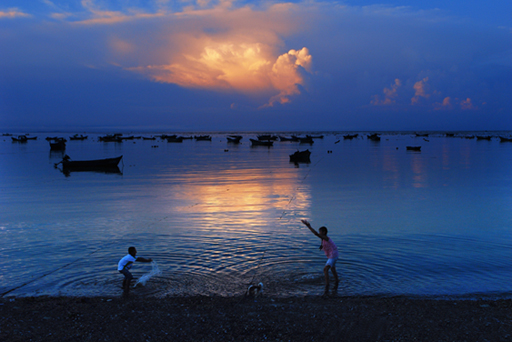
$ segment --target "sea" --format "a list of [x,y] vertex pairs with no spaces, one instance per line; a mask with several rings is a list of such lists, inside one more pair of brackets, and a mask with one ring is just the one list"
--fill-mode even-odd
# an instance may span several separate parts
[[[117,271],[117,264],[131,246],[137,247],[138,256],[154,259],[154,263],[135,263],[132,268],[135,278],[146,278],[131,291],[134,296],[243,296],[250,285],[262,283],[264,295],[280,297],[319,295],[323,293],[326,256],[319,248],[321,241],[300,222],[306,218],[316,230],[323,225],[340,251],[336,267],[341,281],[333,295],[346,296],[512,297],[512,142],[500,142],[499,136],[511,136],[512,132],[434,132],[379,132],[380,141],[368,140],[368,132],[180,132],[182,136],[211,135],[211,142],[188,139],[176,144],[160,138],[145,140],[140,137],[153,137],[174,132],[123,132],[124,137],[135,137],[121,142],[100,142],[101,133],[78,132],[89,137],[83,141],[68,140],[75,132],[30,132],[29,137],[38,137],[19,144],[6,135],[0,137],[0,296],[7,298],[34,296],[120,296],[123,276]],[[65,154],[73,160],[90,160],[123,156],[117,172],[81,171],[63,172],[60,162]],[[251,140],[262,134],[281,136],[315,136],[312,144],[276,140],[272,146],[252,146]],[[68,138],[65,151],[52,151],[46,138],[56,136]],[[290,163],[290,154],[306,150],[311,151],[310,162]],[[227,141],[227,135],[243,135],[241,142],[236,145]],[[343,137],[350,133],[359,135],[351,140]],[[407,146],[421,147],[419,151],[408,150]],[[489,141],[475,136],[492,136]]]

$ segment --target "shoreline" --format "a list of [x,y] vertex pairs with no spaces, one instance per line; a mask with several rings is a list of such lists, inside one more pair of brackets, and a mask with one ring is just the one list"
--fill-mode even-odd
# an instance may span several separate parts
[[512,340],[512,299],[487,299],[476,297],[469,299],[452,299],[407,297],[361,296],[347,297],[337,296],[325,297],[317,296],[274,298],[263,295],[257,298],[243,296],[231,297],[211,297],[203,296],[158,298],[137,296],[127,297],[40,297],[0,298],[0,339],[4,341],[84,341],[88,340],[129,341],[259,341],[263,340],[278,341],[409,341],[413,340],[424,341],[499,341]]

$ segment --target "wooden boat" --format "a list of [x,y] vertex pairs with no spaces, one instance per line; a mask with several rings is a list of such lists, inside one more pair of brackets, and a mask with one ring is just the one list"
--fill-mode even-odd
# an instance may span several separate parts
[[367,138],[372,141],[380,141],[381,139],[381,137],[376,133],[370,135],[368,135]]
[[68,138],[71,140],[84,140],[88,138],[88,136],[85,136],[76,134],[73,136]]
[[290,162],[299,163],[310,163],[310,158],[311,152],[308,150],[304,150],[306,151],[297,151],[289,156],[290,158]]
[[61,162],[54,165],[57,166],[62,163],[63,171],[100,171],[115,172],[119,172],[118,165],[123,156],[112,158],[92,160],[88,160],[74,161],[70,160],[70,157],[66,155]]
[[263,141],[267,140],[268,141],[275,141],[279,138],[277,136],[267,135],[259,135],[257,136],[258,140]]
[[512,142],[512,138],[510,137],[504,137],[500,136],[499,139],[500,137],[500,142]]
[[100,140],[98,141],[107,142],[120,142],[124,141],[120,138],[122,136],[119,134],[108,134],[108,135],[97,138]]
[[418,137],[427,137],[430,135],[427,133],[415,133],[415,136]]
[[167,140],[167,142],[174,143],[181,143],[183,142],[183,138],[182,137],[172,136],[174,137],[169,137],[165,140]]
[[143,140],[156,140],[156,137],[142,137]]
[[290,141],[295,142],[299,141],[297,137],[290,137],[290,138],[282,136],[279,136],[279,140],[282,141]]
[[486,140],[490,141],[492,137],[493,136],[478,136],[477,134],[476,139],[479,140]]
[[51,151],[61,151],[65,150],[66,146],[66,140],[63,138],[59,139],[56,139],[49,142]]
[[313,144],[314,142],[313,138],[311,136],[308,136],[304,137],[299,137],[298,139],[300,144]]
[[250,146],[266,146],[268,147],[273,146],[273,141],[269,140],[262,140],[250,139],[252,145]]
[[208,135],[203,135],[201,136],[195,136],[193,137],[197,140],[195,141],[211,141],[212,139],[212,137]]
[[26,139],[29,140],[37,140],[37,136],[33,137],[27,137],[26,135]]
[[359,134],[346,134],[348,135],[344,135],[343,138],[346,140],[351,140],[358,137]]
[[320,135],[314,136],[310,135],[306,135],[306,137],[311,137],[313,139],[323,139],[324,137],[324,135]]
[[12,141],[15,142],[27,142],[28,139],[27,138],[25,135],[21,135],[17,137],[11,137]]
[[421,146],[406,146],[406,150],[415,151],[421,151]]
[[227,136],[227,142],[229,143],[233,143],[238,144],[242,138],[242,136],[236,135],[229,135],[231,136]]

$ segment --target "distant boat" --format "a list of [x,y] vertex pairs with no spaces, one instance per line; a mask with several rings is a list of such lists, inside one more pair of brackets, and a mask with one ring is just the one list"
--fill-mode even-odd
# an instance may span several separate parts
[[275,141],[279,138],[277,136],[267,135],[259,135],[257,136],[258,140],[264,141],[266,140],[271,141]]
[[357,134],[348,134],[343,136],[344,139],[347,140],[351,140],[358,137],[359,134],[355,133]]
[[380,141],[381,139],[381,137],[376,133],[370,135],[368,135],[367,138],[372,141]]
[[492,137],[493,136],[476,136],[476,139],[479,140],[486,140],[490,141]]
[[290,141],[295,142],[299,141],[297,137],[290,137],[290,138],[282,136],[279,136],[279,140],[282,141]]
[[308,150],[304,150],[306,151],[297,151],[289,156],[290,158],[290,162],[299,163],[310,163],[310,158],[311,152]]
[[209,135],[203,135],[201,136],[195,136],[193,137],[197,140],[195,141],[211,141],[212,139],[213,138]]
[[308,136],[304,137],[299,137],[298,139],[300,144],[313,144],[314,142],[313,138],[311,136]]
[[427,133],[415,133],[416,137],[427,137],[430,135]]
[[174,143],[181,143],[183,142],[183,138],[181,137],[171,136],[173,137],[167,137],[167,142]]
[[499,139],[500,137],[500,142],[512,142],[512,138],[510,137],[504,137],[500,136]]
[[115,172],[119,172],[118,165],[123,156],[112,158],[92,160],[88,160],[74,161],[70,160],[70,157],[66,155],[61,162],[55,164],[56,168],[59,164],[62,164],[63,171],[98,171]]
[[227,136],[227,142],[232,143],[238,144],[243,137],[238,135],[229,135],[231,136]]
[[51,151],[61,151],[65,150],[66,146],[66,140],[63,138],[59,139],[56,139],[49,142]]
[[73,136],[68,138],[71,140],[84,140],[88,138],[88,136],[85,136],[76,134]]
[[11,137],[12,141],[15,142],[27,142],[28,139],[27,138],[25,135],[21,135],[17,137]]
[[109,135],[98,137],[99,141],[104,142],[120,142],[124,141],[121,138],[121,134],[107,134]]
[[269,146],[267,147],[273,146],[273,141],[269,140],[262,140],[250,139],[252,146]]
[[26,139],[29,140],[37,140],[37,136],[33,137],[27,137],[26,135]]
[[406,150],[415,151],[421,151],[421,146],[406,146]]
[[156,137],[142,137],[143,140],[156,140]]
[[313,139],[323,139],[324,137],[324,135],[320,135],[314,136],[310,135],[306,135],[306,137],[311,137]]

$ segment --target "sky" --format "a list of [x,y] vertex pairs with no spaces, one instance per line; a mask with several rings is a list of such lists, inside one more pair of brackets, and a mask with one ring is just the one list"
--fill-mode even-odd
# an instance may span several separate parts
[[317,1],[151,0],[3,0],[0,4],[0,131],[19,129],[62,130],[123,129],[193,131],[257,131],[460,130],[512,130],[512,1],[371,0]]

